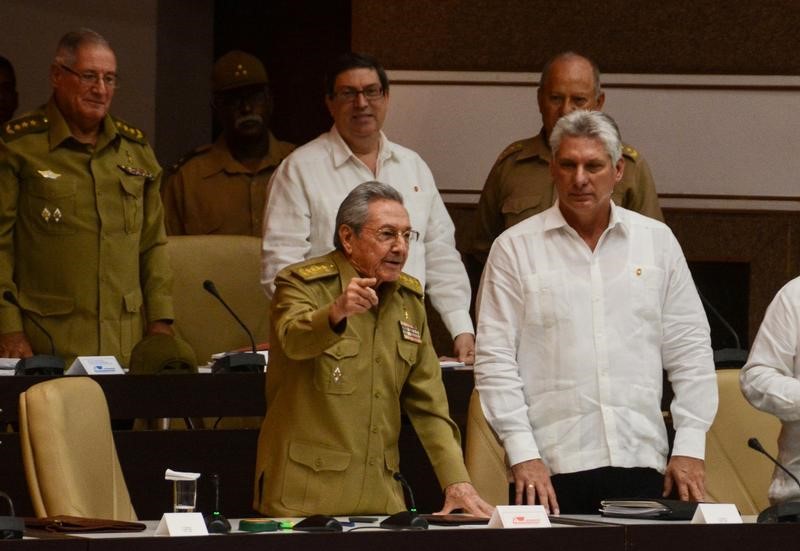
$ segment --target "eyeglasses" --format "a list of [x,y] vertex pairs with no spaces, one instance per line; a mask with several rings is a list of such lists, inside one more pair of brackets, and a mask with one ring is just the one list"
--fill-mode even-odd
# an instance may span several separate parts
[[59,64],[59,67],[69,73],[77,77],[81,83],[86,86],[97,85],[101,80],[106,87],[106,88],[114,90],[119,88],[119,79],[118,75],[111,73],[100,74],[93,71],[78,72],[63,64]]
[[353,102],[359,95],[363,95],[366,100],[370,102],[374,102],[378,101],[384,97],[384,89],[379,85],[372,85],[362,89],[358,89],[347,87],[333,93],[332,97],[337,100],[343,102]]
[[378,242],[385,244],[391,242],[401,239],[407,244],[418,241],[420,235],[418,231],[414,230],[398,230],[389,227],[375,228],[364,226],[361,228],[372,231]]

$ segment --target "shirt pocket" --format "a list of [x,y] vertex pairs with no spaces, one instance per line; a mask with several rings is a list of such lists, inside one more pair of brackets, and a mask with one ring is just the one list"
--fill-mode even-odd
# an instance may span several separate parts
[[20,211],[30,219],[33,228],[43,233],[57,235],[72,234],[76,232],[75,218],[76,208],[76,183],[68,181],[35,178],[25,182],[24,191],[21,195],[22,204]]
[[294,441],[289,444],[288,456],[283,479],[282,503],[288,508],[305,512],[324,513],[332,513],[341,502],[346,476],[346,471],[351,461],[352,454],[348,451],[335,449],[312,443]]
[[564,275],[559,271],[551,271],[549,272],[539,272],[530,275],[523,279],[524,302],[525,315],[524,319],[525,325],[548,328],[554,327],[559,320],[564,320],[568,318],[569,308],[564,290]]
[[395,390],[399,396],[412,368],[416,364],[419,344],[408,341],[398,341],[397,346],[398,357],[396,362],[395,375]]
[[505,227],[508,228],[540,212],[546,208],[542,204],[543,198],[541,194],[535,194],[533,195],[515,196],[507,198],[501,205],[501,212],[504,219]]
[[360,347],[360,340],[345,337],[324,351],[315,361],[315,388],[327,394],[352,394],[357,388],[360,374],[368,368],[370,360],[368,355],[363,359],[359,360],[358,355]]
[[144,214],[143,201],[145,182],[144,177],[126,176],[120,179],[122,195],[122,203],[124,226],[125,233],[132,234],[140,232],[142,227]]
[[665,276],[664,269],[651,265],[632,265],[628,264],[627,268],[631,301],[631,306],[635,319],[650,321],[661,321],[662,299]]

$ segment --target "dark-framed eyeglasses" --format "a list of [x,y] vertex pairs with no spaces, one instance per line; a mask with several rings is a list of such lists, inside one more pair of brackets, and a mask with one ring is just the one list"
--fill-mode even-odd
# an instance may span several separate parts
[[366,229],[373,233],[377,241],[384,244],[396,241],[398,239],[403,241],[407,244],[418,241],[420,235],[418,231],[410,229],[406,230],[399,230],[395,228],[389,227],[374,228],[374,227],[363,226],[362,229]]
[[359,95],[363,95],[366,100],[370,102],[374,102],[379,101],[384,98],[384,90],[382,86],[378,85],[371,85],[362,89],[358,89],[350,87],[346,87],[336,91],[333,94],[333,99],[343,102],[353,102]]
[[118,75],[114,73],[99,73],[92,71],[79,72],[63,64],[59,64],[59,67],[63,70],[77,77],[81,83],[86,86],[98,85],[101,80],[107,89],[118,89],[120,85],[120,79]]

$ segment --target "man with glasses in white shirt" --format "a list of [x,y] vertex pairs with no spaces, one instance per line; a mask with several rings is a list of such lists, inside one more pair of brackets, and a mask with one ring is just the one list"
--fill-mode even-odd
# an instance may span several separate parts
[[389,104],[389,82],[384,70],[374,58],[362,54],[348,53],[336,59],[326,73],[326,105],[334,120],[333,128],[288,156],[272,177],[264,222],[262,283],[270,298],[274,291],[274,278],[279,270],[292,263],[329,252],[333,247],[334,224],[337,208],[348,192],[364,181],[377,180],[396,188],[403,197],[413,225],[420,233],[420,239],[411,246],[405,271],[420,280],[454,340],[454,356],[471,364],[474,358],[474,330],[469,313],[470,291],[468,278],[455,244],[453,224],[436,187],[431,171],[418,154],[388,140],[381,130]]
[[[553,154],[550,170],[559,197],[553,207],[506,230],[494,243],[484,270],[478,305],[476,382],[485,416],[503,444],[513,476],[516,502],[540,503],[554,513],[596,513],[603,498],[656,498],[674,493],[682,500],[704,500],[704,439],[716,413],[717,393],[708,323],[681,248],[669,228],[662,223],[615,205],[610,198],[625,169],[619,130],[611,118],[598,111],[576,111],[560,119],[549,139]],[[669,462],[667,433],[661,413],[662,370],[666,370],[675,395],[671,409],[676,434]]]

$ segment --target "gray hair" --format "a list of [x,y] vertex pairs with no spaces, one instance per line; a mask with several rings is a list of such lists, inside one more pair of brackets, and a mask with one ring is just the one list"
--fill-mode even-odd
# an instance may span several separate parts
[[359,185],[352,190],[341,203],[336,216],[334,239],[334,246],[339,250],[343,250],[338,230],[343,225],[349,226],[358,236],[368,217],[369,203],[378,200],[384,200],[395,201],[403,205],[403,197],[397,190],[386,184],[376,181],[368,181]]
[[602,142],[614,165],[618,162],[622,154],[622,145],[619,129],[615,121],[607,114],[597,111],[577,110],[560,118],[554,128],[549,139],[550,148],[555,156],[564,137],[580,137],[597,139]]
[[567,51],[555,55],[546,62],[542,69],[539,84],[539,89],[542,90],[546,82],[550,75],[552,65],[562,60],[577,59],[586,61],[591,67],[593,76],[595,95],[595,100],[600,98],[602,91],[599,66],[591,59],[572,51]]
[[101,35],[95,31],[87,28],[80,28],[80,29],[66,33],[59,41],[56,51],[55,58],[55,63],[65,65],[70,67],[75,64],[78,48],[87,44],[105,47],[110,50],[112,49],[108,41]]

